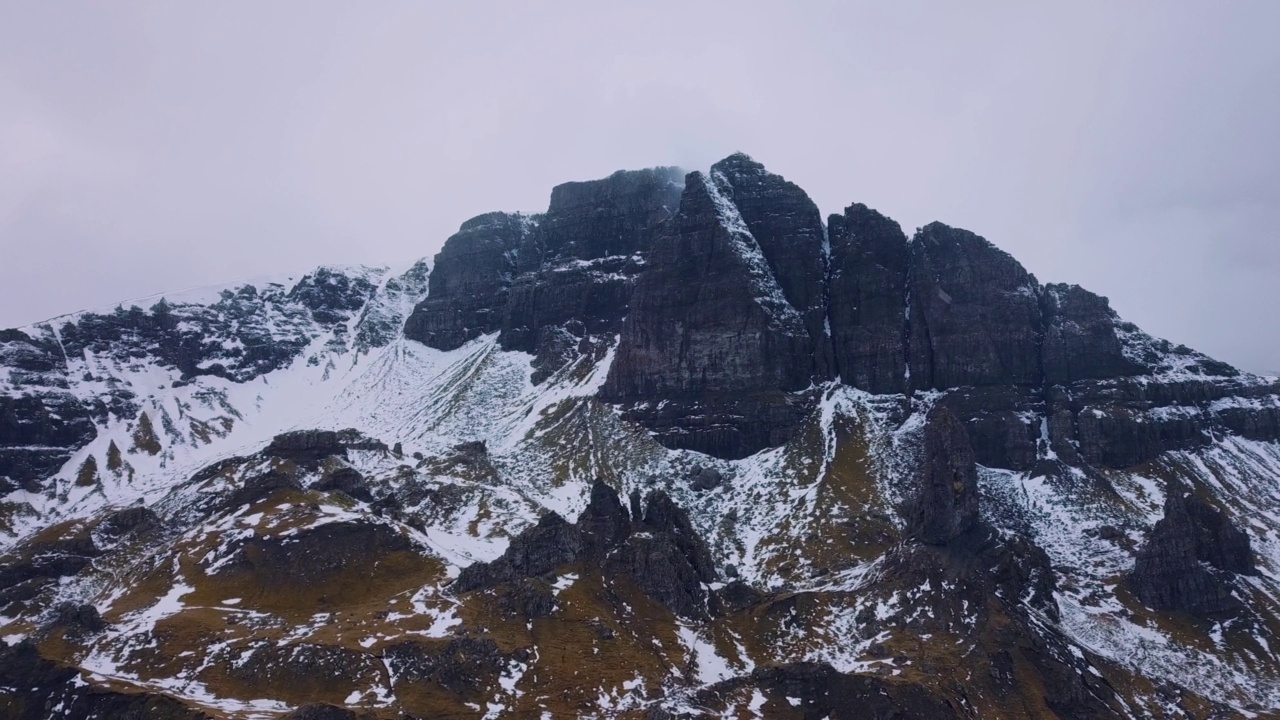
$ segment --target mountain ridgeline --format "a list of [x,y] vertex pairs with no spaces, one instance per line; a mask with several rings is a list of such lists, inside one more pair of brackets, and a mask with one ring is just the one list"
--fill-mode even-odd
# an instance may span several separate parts
[[492,212],[465,221],[434,258],[403,269],[325,266],[303,275],[175,294],[0,331],[0,718],[80,720],[108,717],[382,720],[435,717],[758,718],[873,720],[980,718],[1256,718],[1280,714],[1280,384],[1152,336],[1118,317],[1105,298],[1073,285],[1042,284],[1008,254],[971,232],[932,222],[908,237],[896,222],[860,203],[825,219],[803,189],[738,153],[698,173],[658,167],[556,186],[543,214]]
[[536,383],[583,350],[617,341],[616,356],[600,395],[666,445],[734,459],[786,442],[812,410],[818,394],[806,390],[833,379],[875,395],[954,390],[946,401],[967,426],[981,464],[1023,471],[1035,465],[1041,440],[1065,463],[1110,468],[1136,466],[1164,452],[1207,446],[1219,432],[1266,440],[1280,438],[1280,416],[1274,408],[1212,403],[1229,398],[1271,396],[1279,386],[1239,380],[1239,371],[1188,349],[1152,339],[1118,317],[1105,298],[1074,285],[1042,284],[1012,257],[975,233],[931,222],[909,240],[897,223],[861,203],[823,220],[804,191],[741,153],[683,178],[672,168],[617,173],[603,180],[558,186],[545,215],[486,214],[465,223],[437,255],[428,297],[409,315],[405,336],[444,351],[495,331],[503,348],[535,353]]

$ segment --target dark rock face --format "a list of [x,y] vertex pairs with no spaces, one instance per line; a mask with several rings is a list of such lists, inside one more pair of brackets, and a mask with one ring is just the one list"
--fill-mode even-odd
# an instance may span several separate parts
[[825,328],[827,303],[824,282],[827,271],[824,244],[826,235],[818,208],[802,189],[778,175],[768,172],[764,166],[743,153],[736,153],[711,166],[711,175],[724,178],[723,194],[737,209],[764,256],[787,302],[801,314],[814,351],[813,374],[823,378],[830,375],[830,340]]
[[552,574],[564,567],[581,561],[599,565],[607,576],[627,578],[649,596],[684,618],[707,618],[710,600],[703,584],[714,581],[716,576],[708,548],[693,528],[686,513],[661,491],[650,492],[642,518],[631,518],[615,490],[600,480],[593,485],[591,499],[576,524],[570,524],[554,512],[545,515],[538,524],[516,536],[501,557],[489,563],[477,563],[464,568],[452,585],[454,592],[464,592],[517,582],[521,583],[504,595],[503,603],[508,609],[534,617],[551,611],[555,601],[542,587],[524,580]]
[[574,562],[582,549],[581,531],[554,512],[549,512],[541,518],[538,524],[516,536],[501,557],[489,563],[477,563],[463,569],[451,587],[457,592],[465,592],[523,578],[540,576],[552,572],[558,567]]
[[611,337],[618,333],[629,304],[636,275],[644,268],[644,256],[656,237],[667,229],[678,202],[683,181],[678,168],[656,168],[636,171],[620,171],[604,179],[563,184],[553,189],[548,210],[542,217],[537,231],[520,256],[522,274],[514,282],[502,329],[501,341],[503,348],[538,353],[541,362],[540,377],[546,377],[576,352],[557,348],[592,336]]
[[0,491],[6,483],[10,490],[22,487],[36,491],[35,482],[57,471],[79,449],[93,440],[98,434],[88,410],[70,393],[59,391],[45,391],[13,397],[0,396]]
[[1042,351],[1044,378],[1047,384],[1067,384],[1078,380],[1120,377],[1140,373],[1143,368],[1125,356],[1116,329],[1119,320],[1106,299],[1074,285],[1051,284],[1044,287],[1043,300],[1044,334]]
[[716,580],[714,566],[705,543],[692,527],[686,512],[678,506],[663,491],[654,491],[649,494],[644,515],[639,524],[641,532],[630,537],[618,553],[610,556],[606,564],[607,570],[632,580],[650,597],[656,600],[682,618],[705,618],[709,616],[709,598],[703,584]]
[[607,178],[592,181],[564,183],[553,188],[548,209],[541,226],[541,240],[546,257],[589,261],[612,256],[628,256],[648,250],[656,234],[661,231],[674,212],[683,182],[683,171],[673,167],[662,167],[645,170],[617,172]]
[[649,596],[681,617],[706,619],[709,615],[706,592],[701,584],[714,578],[700,575],[691,558],[683,552],[680,546],[669,537],[660,535],[638,535],[630,540],[617,555],[609,558],[609,570],[632,580]]
[[[815,405],[814,384],[834,379],[876,394],[937,390],[967,428],[979,463],[1028,471],[1051,450],[1060,462],[1115,468],[1139,464],[1168,450],[1203,447],[1220,429],[1254,439],[1280,439],[1280,407],[1208,405],[1227,396],[1280,396],[1280,383],[1267,387],[1193,351],[1149,338],[1116,316],[1105,299],[1068,284],[1043,286],[1014,259],[974,233],[932,222],[908,241],[898,224],[864,205],[851,204],[824,229],[816,207],[801,189],[741,153],[681,180],[673,167],[615,174],[605,179],[557,186],[546,214],[530,217],[494,213],[469,221],[438,256],[429,294],[406,324],[406,336],[446,350],[495,329],[503,349],[534,353],[532,380],[540,383],[579,357],[602,358],[615,333],[621,338],[600,396],[666,446],[735,459],[787,442]],[[1151,379],[1152,374],[1175,369],[1193,379]],[[1179,417],[1182,407],[1198,407],[1199,417]],[[1041,448],[1043,417],[1051,442]]]
[[704,542],[693,527],[685,510],[677,505],[666,493],[659,490],[649,494],[642,524],[644,528],[657,534],[666,536],[685,558],[698,576],[706,582],[714,581],[716,575],[709,551]]
[[464,222],[458,233],[450,237],[437,255],[429,280],[428,298],[417,305],[406,322],[404,332],[406,337],[443,350],[453,349],[476,337],[499,329],[512,282],[516,272],[516,251],[531,233],[535,221],[523,215],[507,213],[489,213]]
[[624,419],[647,428],[660,443],[669,448],[695,450],[718,458],[733,459],[745,457],[764,448],[780,446],[793,437],[797,428],[813,409],[816,397],[809,393],[787,393],[779,390],[728,395],[704,395],[696,399],[638,402],[623,404],[621,414]]
[[924,456],[921,468],[919,495],[914,502],[906,529],[907,534],[926,544],[943,545],[976,527],[979,522],[978,485],[976,462],[965,429],[950,411],[940,407],[929,415],[926,424],[924,442]]
[[941,389],[971,385],[1040,385],[1041,377],[1038,347],[1041,324],[1038,282],[1016,260],[977,235],[934,222],[919,231],[909,246],[910,340],[909,359],[912,387]]
[[77,604],[64,602],[59,604],[54,608],[52,622],[55,627],[62,627],[74,632],[96,633],[104,630],[107,626],[97,608],[92,605],[84,604]]
[[500,341],[505,349],[539,353],[544,359],[538,380],[550,375],[566,359],[549,360],[559,355],[573,355],[560,347],[571,337],[616,335],[628,307],[636,274],[644,267],[643,254],[671,220],[680,192],[680,172],[674,168],[619,172],[600,180],[562,184],[553,190],[547,213],[534,217],[494,213],[471,220],[445,243],[432,272],[428,298],[417,306],[406,325],[405,336],[446,351],[484,333],[501,330]]
[[373,502],[373,497],[363,475],[353,468],[343,467],[322,478],[312,489],[329,492],[334,491],[340,491],[353,498],[366,502]]
[[874,393],[905,392],[907,323],[905,315],[908,267],[908,242],[898,223],[861,204],[853,204],[842,214],[829,217],[830,259],[828,312],[834,349],[836,373],[844,383]]
[[607,397],[622,399],[684,396],[708,393],[735,393],[774,389],[797,390],[809,384],[812,347],[800,313],[787,302],[776,279],[771,274],[758,243],[752,238],[742,217],[725,195],[731,190],[722,179],[693,172],[688,178],[673,233],[658,240],[637,286],[632,311],[625,324],[624,336],[606,386]]
[[337,433],[333,431],[311,430],[303,430],[276,435],[265,450],[266,453],[284,459],[306,461],[316,461],[332,455],[345,454],[345,449],[339,441]]
[[[765,447],[761,441],[783,439],[794,427],[794,416],[786,423],[771,423],[772,429],[741,427],[743,417],[757,417],[764,406],[778,404],[778,394],[808,388],[819,364],[806,318],[821,323],[821,316],[791,304],[746,216],[731,200],[735,189],[723,172],[689,174],[672,233],[657,240],[638,281],[620,344],[602,394],[605,399],[630,406],[628,417],[656,430],[661,442],[729,457],[741,457]],[[788,227],[786,213],[772,218],[755,209],[764,223],[760,232],[778,253],[789,240],[768,234]],[[677,422],[665,433],[663,413],[701,417],[700,426]],[[678,407],[656,411],[644,403],[662,398]],[[804,264],[796,262],[788,282],[795,284],[805,275]],[[801,254],[809,235],[793,238]],[[754,179],[753,184],[780,184],[784,181]],[[790,261],[778,254],[775,262],[791,267]],[[750,187],[743,190],[750,203]],[[812,293],[799,294],[808,301]]]
[[1133,571],[1127,579],[1127,584],[1137,598],[1153,609],[1165,611],[1180,611],[1203,617],[1220,617],[1235,615],[1243,606],[1231,593],[1231,575],[1255,573],[1253,554],[1248,536],[1218,510],[1177,484],[1168,489],[1164,517],[1156,523],[1143,547],[1139,550]]
[[577,526],[583,535],[584,556],[602,558],[609,550],[618,546],[626,541],[631,532],[631,518],[622,504],[617,492],[603,481],[597,480],[592,486],[589,504],[577,520]]

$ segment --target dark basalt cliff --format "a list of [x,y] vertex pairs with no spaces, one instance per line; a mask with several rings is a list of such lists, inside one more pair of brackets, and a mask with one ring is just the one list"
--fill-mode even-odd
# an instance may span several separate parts
[[[637,286],[603,396],[626,407],[625,416],[652,428],[662,443],[735,458],[784,440],[804,409],[783,394],[805,389],[819,376],[816,347],[823,339],[820,314],[810,322],[791,302],[772,267],[794,268],[789,283],[802,286],[812,274],[796,256],[804,254],[821,261],[821,228],[815,212],[769,214],[756,206],[752,216],[770,223],[772,263],[755,239],[748,221],[730,199],[737,190],[718,164],[709,177],[698,172],[689,175],[672,231],[656,242]],[[734,157],[726,161],[751,198],[768,197],[762,189],[770,186],[793,205],[811,209],[813,203],[795,201],[796,188],[760,171],[744,177],[742,171],[750,166]],[[820,297],[820,272],[806,290],[793,288],[796,297]],[[801,235],[794,248],[786,242],[788,231]]]
[[1235,575],[1256,573],[1249,537],[1221,512],[1202,499],[1175,485],[1169,489],[1162,519],[1156,523],[1143,547],[1138,552],[1133,571],[1126,580],[1135,596],[1148,606],[1158,610],[1174,610],[1207,617],[1233,616],[1244,606],[1232,593],[1232,580]]
[[553,189],[549,208],[544,214],[530,216],[491,212],[468,221],[448,240],[436,258],[428,297],[416,307],[405,325],[405,336],[439,349],[453,349],[481,335],[499,331],[503,348],[538,354],[541,380],[556,370],[583,342],[616,336],[626,313],[636,277],[644,267],[644,255],[673,218],[680,192],[679,171],[671,167],[629,172],[623,171],[597,181],[566,183]]
[[534,353],[537,383],[577,354],[618,339],[615,358],[600,395],[665,445],[735,459],[787,441],[814,406],[816,385],[833,379],[874,394],[935,392],[965,426],[979,464],[1025,471],[1046,457],[1068,464],[1118,469],[1141,464],[1168,450],[1194,449],[1225,433],[1256,439],[1280,438],[1280,409],[1247,399],[1274,395],[1280,388],[1182,347],[1151,338],[1118,317],[1104,298],[1072,285],[1043,285],[1008,254],[972,232],[932,222],[909,239],[892,220],[859,203],[823,222],[805,191],[740,153],[680,181],[674,169],[621,172],[602,180],[558,186],[545,215],[489,214],[466,223],[438,255],[429,297],[417,307],[406,326],[406,336],[445,350],[485,333],[498,332],[502,347]]

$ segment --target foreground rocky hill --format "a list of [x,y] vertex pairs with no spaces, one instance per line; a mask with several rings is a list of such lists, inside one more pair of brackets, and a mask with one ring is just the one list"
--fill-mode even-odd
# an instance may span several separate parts
[[660,167],[556,187],[545,214],[490,213],[465,222],[427,268],[337,268],[75,314],[0,335],[0,717],[347,717],[1210,718],[1276,716],[1280,707],[1280,441],[1280,385],[1141,332],[1081,287],[1042,283],[983,237],[935,222],[908,236],[890,219],[859,203],[825,220],[804,191],[740,153],[695,174]]

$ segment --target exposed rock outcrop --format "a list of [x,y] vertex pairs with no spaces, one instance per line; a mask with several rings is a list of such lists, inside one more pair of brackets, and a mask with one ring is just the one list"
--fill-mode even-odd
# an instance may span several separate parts
[[[812,227],[796,219],[795,212],[808,216],[798,197],[787,200],[793,208],[774,217],[751,203],[766,186],[790,196],[791,190],[780,177],[753,175],[750,184],[739,174],[745,199],[758,223],[753,230],[749,218],[733,201],[735,188],[725,173],[714,169],[711,174],[689,174],[671,234],[658,238],[638,281],[615,360],[601,394],[608,400],[629,405],[628,417],[653,429],[664,444],[739,458],[787,437],[804,411],[794,412],[781,395],[808,387],[820,367],[810,326],[822,313],[792,305],[755,233],[756,229],[775,252],[775,263],[790,268],[788,281],[799,302],[810,302],[821,288],[797,289],[811,273],[803,262],[792,262],[782,248],[794,240],[798,254],[812,238]],[[670,404],[660,409],[646,403],[662,398]],[[732,158],[731,172],[746,162]],[[680,420],[696,415],[697,424]]]
[[829,217],[830,257],[828,312],[834,349],[835,370],[842,382],[873,393],[898,393],[906,390],[906,359],[907,319],[904,313],[907,299],[908,242],[898,223],[861,204],[852,204],[841,214]]
[[919,475],[919,491],[909,511],[906,534],[926,544],[943,545],[974,529],[980,523],[977,467],[965,429],[947,408],[938,408],[929,415],[925,425],[923,458]]
[[362,474],[353,468],[342,467],[327,475],[314,485],[313,489],[323,491],[340,491],[353,498],[366,502],[373,502],[373,497],[366,481]]
[[334,431],[312,430],[300,430],[275,436],[265,449],[265,454],[303,464],[313,465],[330,456],[346,457],[346,448],[339,440],[338,433]]
[[547,512],[534,527],[527,529],[512,539],[510,545],[498,559],[488,563],[475,563],[463,569],[451,587],[457,592],[466,592],[520,579],[539,576],[552,572],[558,567],[572,563],[579,557],[582,549],[581,531],[555,512]]
[[449,238],[435,260],[428,297],[416,307],[405,326],[405,336],[440,349],[450,350],[477,336],[498,330],[503,348],[538,353],[543,360],[538,379],[544,379],[571,356],[556,345],[566,337],[615,336],[628,307],[636,274],[645,266],[642,255],[670,222],[680,193],[680,171],[674,168],[657,168],[638,171],[621,171],[601,180],[563,184],[553,189],[547,213],[535,216],[491,213],[466,222],[457,234]]
[[428,682],[437,684],[458,695],[477,695],[488,685],[495,684],[506,662],[493,639],[460,637],[441,644],[431,645],[413,641],[398,643],[388,647],[385,653],[385,661],[397,682],[414,683]]
[[974,385],[1040,385],[1042,379],[1039,356],[1039,336],[1041,329],[1038,282],[1016,260],[978,235],[935,222],[919,230],[909,245],[910,340],[909,355],[912,388],[941,389]]
[[128,534],[141,535],[159,527],[162,523],[158,515],[150,509],[142,506],[135,506],[113,512],[106,517],[100,525],[100,529],[105,533],[111,536],[120,536]]
[[73,453],[94,439],[98,435],[91,415],[78,399],[66,391],[51,389],[32,392],[14,397],[0,395],[0,494],[22,487],[34,492],[39,489],[38,481],[55,472],[70,459]]
[[[714,566],[704,541],[693,528],[686,513],[662,491],[653,491],[647,495],[643,517],[633,519],[609,484],[599,481],[593,484],[590,502],[575,524],[570,524],[554,512],[544,515],[538,524],[517,535],[500,558],[488,563],[476,563],[463,569],[451,587],[460,593],[552,574],[580,561],[601,567],[607,575],[627,578],[649,596],[682,617],[705,618],[709,614],[708,596],[704,584],[716,580]],[[536,596],[506,600],[509,607],[532,599],[540,610],[546,604]]]
[[676,209],[683,181],[678,168],[657,168],[635,171],[621,171],[601,180],[561,184],[553,189],[547,212],[541,217],[537,231],[520,255],[522,273],[513,283],[502,326],[502,347],[536,353],[544,360],[543,377],[558,366],[547,359],[555,354],[554,343],[565,341],[565,335],[580,339],[586,336],[612,337],[620,331],[622,319],[627,313],[636,275],[644,269],[644,257],[657,236],[666,230]]
[[1218,510],[1180,485],[1175,483],[1168,488],[1163,518],[1157,522],[1138,554],[1127,584],[1137,598],[1153,609],[1164,611],[1180,611],[1203,617],[1231,616],[1237,613],[1243,605],[1232,593],[1231,575],[1255,573],[1254,560],[1249,537]]
[[443,350],[453,349],[474,338],[500,329],[505,308],[516,272],[516,251],[529,237],[537,221],[527,216],[509,213],[488,213],[465,221],[455,235],[450,237],[436,257],[429,281],[428,297],[417,305],[405,324],[404,333],[406,337]]
[[1044,332],[1041,354],[1045,382],[1049,384],[1065,384],[1087,379],[1114,378],[1141,373],[1145,368],[1125,356],[1117,330],[1119,318],[1111,309],[1106,298],[1094,294],[1075,285],[1051,284],[1044,287],[1042,297]]
[[96,607],[90,604],[63,602],[54,607],[51,620],[51,626],[63,628],[71,632],[80,633],[96,633],[104,630],[107,626],[100,613]]

